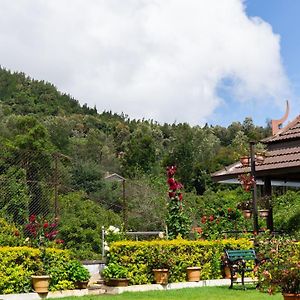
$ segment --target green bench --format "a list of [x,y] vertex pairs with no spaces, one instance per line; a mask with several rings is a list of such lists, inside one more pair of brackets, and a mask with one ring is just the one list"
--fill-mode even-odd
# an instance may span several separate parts
[[251,249],[249,250],[225,250],[225,252],[229,268],[230,268],[231,278],[231,284],[229,288],[233,288],[234,278],[235,274],[238,273],[241,275],[241,282],[244,288],[245,288],[244,281],[245,272],[253,271],[253,268],[248,268],[246,262],[249,261],[254,261],[255,265],[259,264],[258,263],[258,260],[256,256],[255,250]]

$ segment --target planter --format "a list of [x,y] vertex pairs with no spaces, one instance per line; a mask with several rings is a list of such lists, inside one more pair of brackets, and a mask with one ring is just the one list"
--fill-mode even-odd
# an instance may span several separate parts
[[155,282],[158,284],[164,284],[164,285],[168,283],[168,279],[169,273],[168,269],[153,269],[154,277]]
[[248,167],[249,165],[250,158],[247,156],[242,156],[240,159],[240,161],[243,167]]
[[261,210],[259,210],[259,216],[265,218],[267,218],[269,214],[269,210],[265,209]]
[[86,289],[88,285],[88,282],[90,281],[79,281],[75,282],[75,285],[76,289]]
[[196,282],[200,281],[200,267],[187,267],[187,278],[189,282]]
[[283,293],[283,296],[284,300],[299,300],[300,298],[300,294],[291,294]]
[[31,275],[33,287],[35,291],[36,292],[40,294],[44,294],[48,293],[49,289],[48,291],[50,280],[50,276],[46,275],[33,275],[32,277]]
[[243,215],[245,219],[250,219],[252,216],[252,211],[250,210],[243,210]]
[[259,164],[262,164],[264,162],[265,158],[265,154],[263,153],[257,153],[255,157],[255,161]]
[[125,278],[110,278],[106,284],[106,285],[110,286],[119,287],[123,287],[128,286],[129,282],[129,279]]
[[[231,279],[231,275],[230,268],[228,266],[224,266],[224,275],[225,279]],[[237,280],[237,276],[236,274],[233,276],[233,280]]]

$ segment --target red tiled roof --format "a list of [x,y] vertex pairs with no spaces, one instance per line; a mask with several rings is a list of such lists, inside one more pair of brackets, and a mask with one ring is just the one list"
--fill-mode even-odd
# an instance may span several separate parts
[[263,142],[269,143],[273,143],[274,142],[288,140],[300,138],[300,115],[293,120],[293,121],[288,124],[277,133],[274,135],[263,140]]

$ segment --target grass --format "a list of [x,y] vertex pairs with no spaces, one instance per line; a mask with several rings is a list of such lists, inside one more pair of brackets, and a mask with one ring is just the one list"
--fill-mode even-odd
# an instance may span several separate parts
[[81,297],[67,297],[62,299],[67,300],[112,300],[171,300],[197,300],[201,299],[210,300],[263,300],[282,300],[282,294],[277,294],[273,296],[257,291],[254,287],[248,287],[247,290],[242,290],[238,287],[234,287],[234,289],[228,289],[228,287],[203,287],[201,288],[188,288],[175,290],[163,291],[137,292],[126,292],[122,294],[116,295],[83,296]]

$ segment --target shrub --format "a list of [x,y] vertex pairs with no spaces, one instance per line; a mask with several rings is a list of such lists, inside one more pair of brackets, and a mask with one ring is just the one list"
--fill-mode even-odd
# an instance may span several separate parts
[[[31,277],[39,268],[41,251],[38,249],[27,247],[0,247],[0,294],[17,293],[28,292],[32,291],[31,282]],[[74,287],[72,279],[68,270],[68,266],[71,260],[71,257],[69,252],[65,250],[55,249],[46,249],[46,260],[45,269],[51,277],[50,290],[57,290],[63,288],[69,288]]]
[[201,279],[221,278],[221,257],[225,249],[249,249],[253,247],[252,242],[245,239],[235,240],[231,239],[219,241],[189,241],[181,239],[175,239],[177,240],[161,241],[156,240],[154,241],[132,242],[134,241],[116,242],[111,244],[108,260],[108,265],[115,264],[125,267],[127,270],[127,276],[131,284],[146,284],[154,281],[152,270],[157,264],[157,254],[164,252],[164,260],[173,261],[169,270],[170,275],[169,282],[176,282],[185,281],[186,275],[186,267],[196,265],[201,267]]

